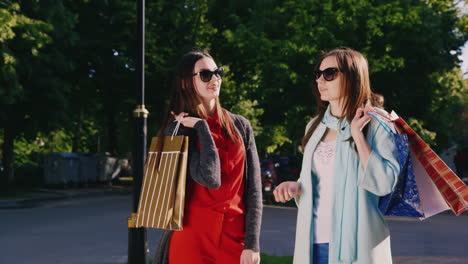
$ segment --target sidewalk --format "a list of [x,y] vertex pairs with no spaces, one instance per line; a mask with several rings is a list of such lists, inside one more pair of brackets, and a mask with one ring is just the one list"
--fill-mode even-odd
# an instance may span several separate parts
[[[468,212],[458,216],[453,215],[452,211],[448,211],[423,221],[410,218],[388,218],[387,221],[390,227],[391,234],[393,262],[395,264],[468,264],[468,253],[466,253],[468,242],[465,235]],[[297,211],[295,208],[288,208],[268,205],[264,206],[261,238],[261,246],[262,252],[272,256],[282,256],[293,255],[294,249],[294,242]]]
[[[392,248],[394,264],[468,264],[468,254],[463,250],[466,246],[466,229],[456,229],[468,221],[466,213],[457,217],[448,212],[423,222],[400,219],[388,219],[392,233]],[[295,228],[297,209],[274,206],[265,206],[264,209],[261,236],[261,244],[262,252],[274,256],[293,255],[294,247]],[[87,188],[53,189],[39,189],[27,194],[32,198],[11,200],[0,199],[0,208],[28,208],[40,206],[45,203],[69,199],[116,196],[113,198],[125,201],[130,201],[131,186],[96,186]],[[94,221],[104,215],[113,219],[127,219],[130,202],[125,202],[117,206],[99,208],[91,212],[93,226],[97,226]],[[108,237],[115,236],[112,241],[125,241],[125,235],[121,226],[126,224],[120,220],[114,222],[119,223],[102,237]],[[20,214],[20,222],[32,218],[23,216],[29,213],[36,215],[42,211],[39,207],[38,210],[5,210],[9,215]],[[63,228],[68,228],[69,220],[57,220],[60,226],[50,243],[64,243],[55,241],[63,238],[66,242],[66,237],[62,238]],[[17,240],[22,234],[29,239],[30,234],[26,231],[22,231],[21,224],[14,236]],[[53,210],[59,211],[58,215],[64,212],[75,212],[73,208],[59,207]],[[443,246],[454,250],[435,250],[441,246],[438,241],[445,241]],[[149,229],[148,236],[157,239],[155,235],[156,231]],[[408,229],[418,233],[418,237],[410,237]],[[87,230],[91,224],[83,223]],[[119,244],[113,244],[111,248],[118,248]],[[123,243],[122,247],[124,252],[127,245]],[[34,223],[38,226],[42,227],[41,223]],[[33,237],[32,243],[38,243]],[[445,226],[448,231],[441,231]],[[107,228],[109,222],[104,221]],[[111,252],[107,248],[104,252]],[[12,221],[16,224],[14,216]],[[79,232],[85,233],[78,228]],[[115,208],[121,210],[117,212]],[[8,245],[12,243],[10,239]],[[98,205],[106,204],[103,202]],[[99,199],[90,201],[99,201]],[[431,254],[435,256],[427,256]]]
[[467,264],[468,262],[468,258],[460,257],[448,257],[426,256],[407,256],[403,257],[399,256],[401,257],[393,257],[394,264]]
[[35,207],[45,202],[57,200],[61,200],[88,197],[96,197],[114,195],[126,195],[130,194],[132,189],[131,186],[113,186],[101,185],[103,186],[98,186],[79,188],[51,189],[43,188],[24,193],[29,198],[7,199],[0,199],[0,209],[29,208]]

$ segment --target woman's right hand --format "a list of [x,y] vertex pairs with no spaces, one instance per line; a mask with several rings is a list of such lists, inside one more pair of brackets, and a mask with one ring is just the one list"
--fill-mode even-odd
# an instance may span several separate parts
[[279,202],[286,202],[290,200],[297,195],[301,195],[301,190],[300,185],[298,182],[290,181],[286,181],[277,186],[273,192],[276,201]]
[[171,112],[172,115],[176,121],[180,121],[183,126],[186,127],[193,128],[197,122],[201,120],[202,119],[188,116],[188,113],[182,112],[181,113],[177,115],[172,111]]

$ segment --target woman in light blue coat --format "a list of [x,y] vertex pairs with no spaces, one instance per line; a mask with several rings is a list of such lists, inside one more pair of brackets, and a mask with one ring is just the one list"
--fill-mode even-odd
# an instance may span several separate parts
[[367,61],[361,53],[347,48],[340,48],[328,52],[320,58],[316,67],[314,92],[317,100],[317,116],[308,123],[302,143],[304,153],[301,173],[298,182],[285,182],[279,185],[274,192],[276,200],[283,202],[295,198],[298,206],[294,260],[294,264],[352,263],[357,264],[392,264],[389,229],[378,207],[379,197],[390,193],[394,187],[401,169],[397,159],[397,149],[392,135],[367,113],[374,111],[384,111],[374,106],[380,106],[375,99],[380,97],[371,92]]

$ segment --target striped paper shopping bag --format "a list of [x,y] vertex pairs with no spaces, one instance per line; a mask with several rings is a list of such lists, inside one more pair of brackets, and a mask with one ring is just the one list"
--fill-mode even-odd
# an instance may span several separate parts
[[[399,134],[404,134],[407,138],[410,151],[410,159],[417,186],[417,191],[422,208],[423,214],[422,219],[429,217],[450,209],[458,216],[468,209],[468,188],[461,180],[435,153],[415,132],[405,121],[394,112],[389,115],[377,110],[369,113],[380,122],[382,119],[393,123],[395,128]],[[410,204],[416,204],[413,200]]]
[[468,209],[468,186],[464,184],[461,180],[441,159],[409,126],[401,117],[394,120],[397,127],[405,133],[407,134],[409,141],[409,145],[412,153],[421,164],[425,171],[429,176],[453,212],[458,216]]
[[[188,156],[188,136],[165,136],[163,137],[153,137],[150,147],[145,166],[143,184],[139,202],[136,223],[136,227],[148,227],[172,230],[182,230],[184,208],[186,179]],[[157,151],[158,147],[158,141],[163,139],[162,151]]]

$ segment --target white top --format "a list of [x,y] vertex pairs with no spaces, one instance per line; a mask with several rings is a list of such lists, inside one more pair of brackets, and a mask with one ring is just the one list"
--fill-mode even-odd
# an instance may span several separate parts
[[336,145],[336,141],[329,141],[325,142],[321,141],[318,145],[313,155],[314,174],[316,175],[318,182],[317,187],[314,193],[315,199],[314,210],[313,214],[315,219],[314,232],[314,243],[329,243],[330,241],[331,216],[333,199],[333,174],[335,154]]

